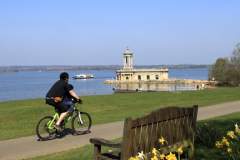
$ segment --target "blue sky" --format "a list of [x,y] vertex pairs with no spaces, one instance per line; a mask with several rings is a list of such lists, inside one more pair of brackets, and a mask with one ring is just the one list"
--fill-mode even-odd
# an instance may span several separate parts
[[93,1],[73,0],[68,1],[52,0],[43,0],[39,1],[25,0],[0,0],[0,66],[21,65],[123,65],[123,54],[129,44],[129,49],[133,54],[133,65],[152,65],[185,64],[211,64],[215,62],[217,58],[224,57],[229,57],[235,48],[236,44],[240,42],[240,0],[221,1],[211,0],[192,1],[188,0],[174,1],[152,0],[148,1],[144,0],[131,0],[127,1],[123,0],[119,1],[115,0],[97,0]]

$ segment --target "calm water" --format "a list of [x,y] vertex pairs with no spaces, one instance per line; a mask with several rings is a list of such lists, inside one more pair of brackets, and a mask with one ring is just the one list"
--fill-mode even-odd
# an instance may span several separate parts
[[[0,101],[20,100],[25,99],[44,98],[46,94],[51,87],[59,78],[61,72],[57,71],[49,71],[47,72],[24,72],[5,74],[0,74]],[[112,79],[115,75],[115,70],[109,71],[67,71],[71,77],[77,74],[86,73],[90,73],[94,75],[94,79],[88,80],[75,80],[70,78],[69,83],[74,86],[74,91],[76,94],[81,96],[86,95],[96,95],[113,94],[114,92],[112,89],[117,87],[113,84],[105,84],[101,83],[108,79]],[[169,69],[169,78],[191,79],[202,80],[207,80],[208,70],[206,69],[190,69],[186,70],[182,69]]]

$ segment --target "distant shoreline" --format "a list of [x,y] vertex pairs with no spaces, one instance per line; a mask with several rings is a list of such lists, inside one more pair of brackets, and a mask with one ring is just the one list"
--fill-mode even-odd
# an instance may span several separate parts
[[[104,70],[118,70],[123,68],[123,66],[121,65],[89,65],[87,66],[0,66],[0,73],[18,72],[38,71],[79,71]],[[141,69],[145,68],[146,69],[153,68],[159,68],[178,69],[207,69],[211,66],[209,65],[137,65],[133,67],[136,68]]]

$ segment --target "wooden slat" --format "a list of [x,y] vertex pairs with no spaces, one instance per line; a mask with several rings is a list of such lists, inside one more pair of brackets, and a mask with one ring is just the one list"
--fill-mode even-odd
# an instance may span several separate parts
[[157,130],[156,143],[156,148],[158,151],[160,147],[159,140],[161,137],[162,132],[161,134],[162,130],[162,122],[158,122],[158,126],[157,124],[158,127]]
[[132,154],[137,155],[138,154],[139,148],[139,143],[140,139],[139,141],[141,131],[141,127],[142,126],[136,128],[135,140],[134,147],[134,153]]
[[184,117],[180,117],[179,122],[179,127],[178,138],[178,142],[181,142],[182,141],[183,133],[183,129]]
[[182,127],[183,131],[182,137],[182,141],[186,140],[187,132],[186,134],[186,129],[187,117],[186,116],[182,117],[184,118]]
[[[163,121],[162,124],[163,124],[162,127],[162,133],[161,138],[164,138],[166,141],[167,133],[167,121]],[[162,144],[164,145],[160,144],[160,148],[162,148],[166,146],[166,143]]]
[[151,145],[150,150],[151,152],[154,147],[155,149],[156,143],[156,137],[157,127],[157,123],[154,123],[153,126],[151,140]]
[[152,129],[152,124],[149,124],[148,126],[147,133],[146,142],[145,153],[146,153],[150,152],[150,148],[151,138],[152,131],[151,133]]
[[177,119],[175,119],[177,118],[173,119],[172,124],[172,129],[173,127],[172,134],[172,144],[176,143],[176,123]]
[[176,130],[175,128],[175,139],[174,143],[177,143],[178,141],[179,133],[179,129],[180,125],[179,127],[180,119],[181,118],[177,118],[174,120],[176,120],[175,124],[176,122],[175,126]]
[[142,132],[140,146],[140,152],[143,151],[145,151],[145,147],[146,143],[145,142],[146,138],[147,126],[148,125],[144,125],[143,127],[142,125]]
[[162,121],[169,119],[178,118],[176,117],[184,116],[189,114],[193,114],[193,108],[175,107],[170,108],[166,107],[164,107],[149,114],[142,116],[138,118],[134,119],[132,123],[134,125],[131,127],[135,127],[151,123],[153,122]]
[[132,137],[131,136],[131,130],[132,122],[132,118],[126,118],[125,122],[124,120],[123,136],[123,140],[121,149],[122,151],[121,156],[121,160],[126,159],[127,159],[132,156],[132,150],[133,150],[132,148],[133,144],[131,142]]
[[193,128],[193,115],[189,117],[189,138],[193,138],[193,132],[194,134],[193,130],[194,126]]

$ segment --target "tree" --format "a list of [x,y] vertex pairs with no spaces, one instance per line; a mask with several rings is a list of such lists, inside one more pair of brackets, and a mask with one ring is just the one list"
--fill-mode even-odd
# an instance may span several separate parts
[[236,47],[232,53],[231,57],[230,55],[230,61],[227,57],[223,58],[218,58],[215,63],[211,66],[210,65],[208,76],[210,78],[214,77],[216,81],[221,81],[225,84],[228,84],[229,81],[234,81],[235,83],[239,83],[240,81],[240,44],[239,42],[236,46]]
[[221,81],[225,84],[227,84],[229,80],[229,77],[227,72],[230,64],[228,58],[227,57],[223,58],[218,58],[215,63],[211,66],[210,71],[212,73],[208,74],[212,76],[208,78],[210,78],[214,77],[216,81]]
[[230,60],[231,66],[229,72],[229,76],[230,76],[232,81],[239,83],[240,81],[240,44],[239,42],[236,46],[236,47],[232,53],[232,57],[231,55]]

